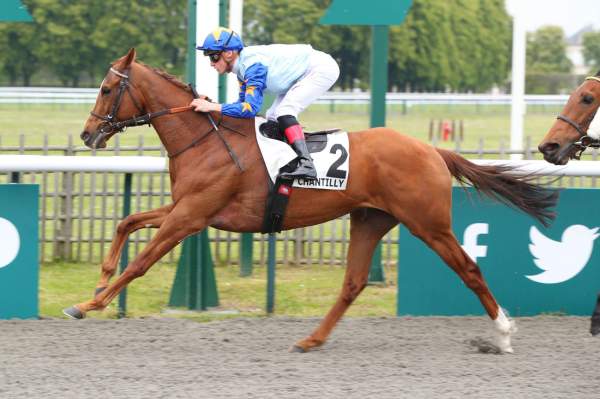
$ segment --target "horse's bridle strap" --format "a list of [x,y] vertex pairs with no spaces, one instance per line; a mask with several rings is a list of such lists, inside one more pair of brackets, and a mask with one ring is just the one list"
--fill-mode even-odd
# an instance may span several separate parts
[[600,77],[596,76],[589,76],[585,78],[586,82],[588,80],[594,80],[600,82]]
[[562,115],[558,115],[556,118],[565,122],[577,130],[581,137],[586,136],[586,132],[584,131],[583,130],[579,124],[570,118],[566,116]]

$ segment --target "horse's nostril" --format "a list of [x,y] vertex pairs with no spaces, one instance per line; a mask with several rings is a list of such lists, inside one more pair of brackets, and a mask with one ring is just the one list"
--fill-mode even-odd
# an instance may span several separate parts
[[80,138],[84,141],[85,141],[89,138],[90,134],[89,132],[85,131],[83,131],[80,136]]
[[559,144],[558,143],[550,142],[546,142],[548,143],[543,143],[538,146],[539,151],[543,154],[548,155],[555,153],[559,148]]

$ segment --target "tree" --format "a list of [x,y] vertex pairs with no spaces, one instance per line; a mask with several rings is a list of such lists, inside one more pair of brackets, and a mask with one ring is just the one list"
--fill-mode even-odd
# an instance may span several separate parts
[[176,74],[183,74],[186,54],[187,24],[187,0],[142,0],[131,2],[112,0],[82,2],[67,0],[22,0],[33,16],[34,23],[24,24],[10,24],[0,27],[0,42],[2,46],[2,69],[13,83],[21,77],[27,86],[32,74],[42,66],[53,73],[64,85],[78,86],[82,78],[95,82],[106,73],[109,63],[121,56],[131,47],[137,47],[141,58],[148,63]]
[[507,76],[510,53],[510,19],[505,10],[503,0],[457,0],[453,2],[422,0],[415,0],[404,24],[398,27],[391,27],[390,62],[390,85],[402,88],[408,87],[418,90],[487,90],[495,84],[503,83]]
[[103,4],[104,12],[101,19],[96,22],[94,31],[91,36],[92,41],[102,56],[104,62],[98,66],[100,72],[104,75],[108,63],[113,61],[126,53],[129,48],[135,47],[138,52],[140,59],[149,64],[176,74],[183,74],[185,64],[187,32],[187,0],[150,0],[134,2],[125,2],[118,0],[105,0]]
[[600,67],[600,31],[586,32],[583,37],[583,52],[585,63],[589,65],[592,68],[591,73],[596,73]]
[[539,29],[532,34],[528,34],[527,43],[527,69],[528,73],[537,74],[560,73],[569,73],[573,65],[566,55],[566,42],[562,28],[557,26],[546,26]]
[[[451,61],[449,54],[455,45],[448,16],[450,4],[444,0],[415,0],[406,20],[399,30],[407,29],[411,32],[407,35],[412,38],[411,58],[407,59],[401,72],[412,89],[431,91],[444,90],[455,85],[457,80],[453,73],[450,65]],[[399,51],[395,51],[393,55],[397,55]],[[394,57],[391,62],[396,62]]]
[[505,82],[510,70],[512,34],[512,21],[506,10],[505,4],[505,0],[479,0],[478,19],[480,29],[477,37],[476,42],[481,52],[481,58],[478,67],[474,73],[477,77],[475,90],[480,91],[487,90],[495,84],[501,84]]
[[101,12],[100,8],[79,2],[46,0],[28,1],[28,6],[36,23],[40,26],[38,39],[40,43],[38,53],[48,67],[64,85],[78,86],[82,72],[89,71],[94,60],[95,46],[89,39],[93,33],[95,20],[100,16],[93,12]]
[[0,65],[2,65],[2,72],[6,74],[11,85],[16,85],[20,79],[23,85],[29,86],[32,77],[39,67],[40,60],[37,54],[37,50],[39,45],[39,39],[38,26],[30,23],[9,23],[0,26],[0,47],[2,50],[0,53]]

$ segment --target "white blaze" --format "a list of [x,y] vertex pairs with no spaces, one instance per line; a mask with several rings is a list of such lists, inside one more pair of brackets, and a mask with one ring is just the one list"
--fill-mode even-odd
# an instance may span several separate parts
[[587,135],[595,139],[600,139],[600,111],[599,109],[596,113],[594,118],[591,123],[587,132]]

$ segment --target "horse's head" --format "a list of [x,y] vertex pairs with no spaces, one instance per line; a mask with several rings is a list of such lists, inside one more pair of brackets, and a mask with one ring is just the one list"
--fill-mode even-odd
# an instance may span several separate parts
[[123,130],[126,126],[120,122],[144,113],[145,106],[143,97],[132,81],[130,76],[133,62],[135,61],[136,53],[133,47],[127,54],[112,64],[107,74],[102,81],[95,105],[86,122],[80,137],[89,148],[105,148],[107,140],[116,133]]
[[561,165],[567,164],[570,159],[579,158],[580,152],[594,142],[598,142],[598,137],[593,137],[588,130],[600,105],[600,72],[595,76],[588,77],[571,95],[567,103],[555,122],[538,147],[545,160],[554,164]]

